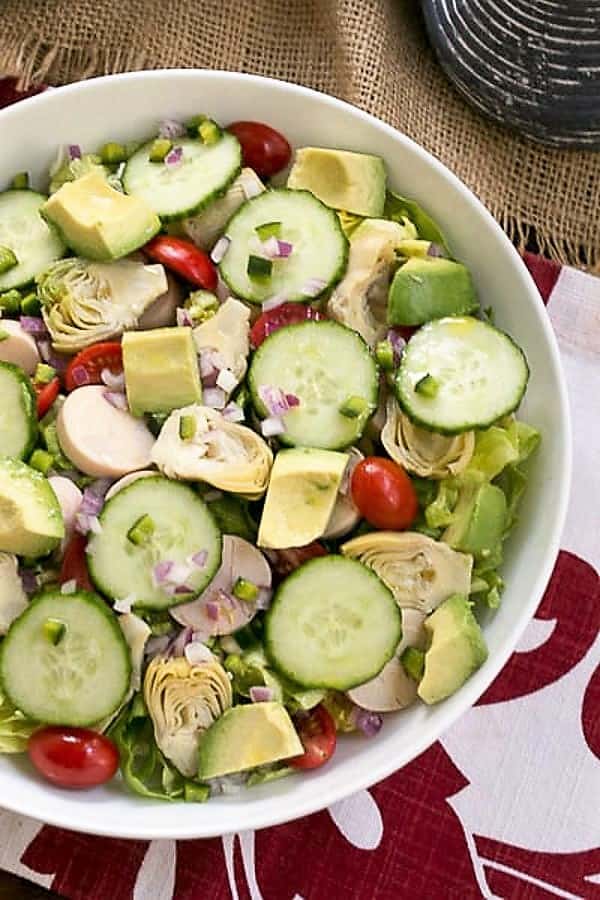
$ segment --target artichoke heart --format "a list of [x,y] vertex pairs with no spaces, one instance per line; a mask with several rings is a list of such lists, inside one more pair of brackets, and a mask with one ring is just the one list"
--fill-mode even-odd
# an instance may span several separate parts
[[358,332],[372,348],[386,334],[387,293],[397,258],[396,251],[403,240],[416,237],[416,229],[407,220],[405,225],[382,219],[366,219],[356,228],[351,237],[347,271],[343,279],[333,292],[328,304],[328,312],[333,319]]
[[[262,438],[249,428],[227,420],[217,411],[209,407],[193,404],[172,412],[163,426],[152,451],[152,460],[168,478],[205,482],[221,490],[241,494],[249,499],[258,499],[266,490],[273,461],[271,450]],[[192,438],[182,438],[181,420],[185,416],[188,423],[192,417],[195,423]]]
[[416,532],[388,532],[382,531],[369,533],[349,541],[341,547],[342,554],[356,559],[373,570],[393,593],[399,607],[417,609],[428,614],[453,593],[469,594],[473,556],[455,551],[443,543]]
[[447,436],[423,429],[415,425],[411,421],[401,410],[393,397],[388,397],[386,405],[386,420],[381,435],[382,443],[392,459],[410,472],[419,476],[438,480],[457,475],[465,470],[473,455],[475,444],[475,437],[472,431],[453,436]]
[[117,336],[137,326],[139,319],[147,308],[168,289],[168,285],[163,265],[149,265],[133,260],[120,260],[108,263],[91,262],[78,256],[57,261],[37,277],[38,292],[42,305],[42,314],[54,348],[58,352],[73,353],[92,344]]
[[162,752],[184,776],[191,777],[198,772],[198,748],[202,735],[232,704],[232,689],[227,673],[217,660],[191,665],[185,657],[166,658],[157,656],[149,664],[145,674],[143,689],[145,703],[153,724],[156,743]]
[[194,340],[198,353],[209,349],[218,352],[223,359],[224,367],[230,370],[238,383],[242,380],[246,372],[249,349],[250,311],[244,304],[234,298],[229,298],[220,306],[215,315],[193,329]]
[[224,231],[233,214],[250,198],[264,192],[265,187],[259,177],[251,168],[245,167],[227,190],[225,194],[214,201],[197,215],[184,219],[181,223],[182,230],[195,244],[206,250],[210,250],[218,238]]

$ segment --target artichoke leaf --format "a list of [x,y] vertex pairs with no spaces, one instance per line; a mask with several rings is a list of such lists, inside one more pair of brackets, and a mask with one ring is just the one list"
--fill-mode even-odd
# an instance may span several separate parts
[[400,609],[411,608],[428,614],[453,593],[469,594],[473,556],[452,550],[448,545],[416,532],[399,532],[383,531],[369,533],[353,539],[342,545],[341,552],[345,555],[357,559],[376,573],[392,592]]
[[[228,421],[217,411],[209,407],[194,404],[172,412],[164,424],[152,451],[152,460],[168,478],[207,482],[219,489],[243,495],[249,499],[258,499],[266,491],[273,459],[272,453],[265,441],[250,428]],[[183,416],[194,418],[196,431],[191,439],[180,438],[180,421]]]
[[18,571],[18,561],[16,555],[0,552],[0,635],[5,635],[13,621],[27,608],[28,602]]
[[168,289],[168,285],[163,265],[146,265],[142,262],[124,259],[108,263],[90,262],[78,256],[57,261],[37,277],[38,292],[42,305],[42,314],[55,350],[59,352],[73,353],[94,343],[114,337],[136,327],[145,310]]
[[245,167],[229,187],[224,195],[216,200],[198,214],[183,220],[181,224],[182,231],[196,244],[204,250],[210,250],[219,236],[224,232],[229,221],[235,212],[250,198],[265,191],[265,186],[252,168]]
[[223,359],[224,367],[230,370],[239,384],[244,377],[247,367],[247,360],[250,350],[249,342],[250,318],[250,311],[244,304],[234,298],[229,298],[222,304],[214,315],[193,329],[193,336],[198,353],[209,349],[218,352]]
[[416,236],[416,231],[410,223],[402,224],[381,219],[365,219],[351,235],[348,264],[345,276],[335,289],[328,303],[328,313],[335,320],[358,332],[372,348],[387,332],[386,318],[387,296],[390,280],[397,261],[396,251],[401,241]]
[[185,657],[166,658],[157,656],[149,664],[145,674],[143,688],[145,704],[153,724],[156,744],[165,756],[182,774],[191,777],[197,773],[198,763],[197,759],[199,743],[203,734],[232,704],[232,692],[230,680],[226,672],[217,660],[191,665]]
[[394,398],[389,395],[386,405],[386,420],[381,435],[383,445],[392,459],[410,472],[421,477],[439,480],[460,474],[466,469],[472,458],[475,446],[475,436],[473,431],[450,437],[420,428],[412,423],[410,419],[402,412]]

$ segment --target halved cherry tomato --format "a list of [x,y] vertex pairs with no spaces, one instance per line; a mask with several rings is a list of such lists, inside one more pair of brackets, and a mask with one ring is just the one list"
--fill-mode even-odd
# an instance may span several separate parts
[[327,555],[327,550],[323,545],[316,541],[303,547],[274,550],[267,551],[270,564],[276,576],[283,578],[295,571],[302,564],[310,559]]
[[261,314],[252,327],[250,335],[252,345],[256,348],[272,333],[278,329],[288,325],[300,323],[307,320],[319,321],[327,317],[313,307],[298,303],[286,302],[267,312]]
[[217,271],[209,256],[191,242],[180,238],[160,234],[143,247],[143,252],[153,260],[163,265],[197,287],[213,292],[217,289]]
[[303,755],[289,759],[289,764],[300,769],[311,769],[319,767],[328,761],[335,751],[337,739],[335,725],[331,716],[324,706],[318,705],[310,711],[307,715],[297,718],[295,724],[305,751]]
[[288,164],[291,157],[291,147],[285,137],[279,132],[264,123],[251,121],[238,121],[227,126],[226,130],[236,136],[242,147],[243,163],[253,169],[261,177],[267,178],[284,168]]
[[353,471],[351,479],[351,491],[354,502],[364,518],[377,528],[398,530],[408,528],[417,516],[418,510],[418,501],[414,486],[404,469],[390,459],[372,456],[360,461]]
[[56,377],[46,384],[31,382],[36,396],[36,403],[38,420],[43,418],[57,398],[60,390],[60,379]]
[[77,378],[77,372],[83,369],[87,378],[84,384],[102,384],[101,374],[104,369],[108,369],[112,374],[117,375],[121,374],[123,370],[122,353],[121,343],[115,342],[100,342],[84,349],[71,360],[65,372],[65,387],[70,392],[82,384]]
[[28,741],[28,753],[33,764],[46,779],[54,784],[69,788],[81,788],[97,786],[110,780],[115,774],[119,765],[119,753],[115,744],[102,734],[88,729],[63,726],[47,726],[35,732]]
[[87,537],[77,532],[73,532],[66,546],[63,556],[59,578],[61,584],[75,579],[78,589],[93,591],[94,589],[89,576],[85,551],[87,543]]

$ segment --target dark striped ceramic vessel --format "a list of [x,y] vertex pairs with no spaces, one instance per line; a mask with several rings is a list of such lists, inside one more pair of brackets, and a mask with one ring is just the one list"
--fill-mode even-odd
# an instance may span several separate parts
[[515,128],[533,139],[555,146],[600,149],[600,0],[421,0],[429,36],[444,70],[467,100],[480,111],[497,121]]

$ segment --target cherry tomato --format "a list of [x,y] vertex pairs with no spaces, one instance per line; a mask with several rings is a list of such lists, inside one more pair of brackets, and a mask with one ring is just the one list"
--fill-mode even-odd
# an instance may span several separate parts
[[217,289],[217,271],[209,256],[191,242],[180,238],[160,234],[143,247],[143,252],[153,260],[163,265],[197,287],[213,292]]
[[291,157],[291,148],[288,142],[282,134],[264,123],[249,121],[238,121],[227,126],[226,130],[235,135],[242,146],[243,164],[253,169],[261,177],[268,178],[287,166]]
[[60,379],[56,377],[46,384],[33,382],[32,384],[36,397],[37,415],[39,419],[43,418],[57,398],[60,390]]
[[112,374],[117,375],[123,372],[122,351],[120,342],[100,342],[84,349],[71,360],[65,372],[65,387],[69,392],[81,385],[76,376],[79,370],[84,369],[87,377],[86,384],[102,384],[101,374],[104,369],[108,369]]
[[85,551],[87,543],[87,537],[77,532],[73,533],[66,546],[63,556],[59,578],[61,584],[75,579],[78,589],[94,591],[89,575]]
[[250,334],[252,345],[256,348],[272,333],[281,327],[310,320],[318,321],[327,317],[313,307],[298,303],[286,302],[267,312],[262,313],[253,325]]
[[336,731],[334,722],[331,716],[324,706],[318,705],[302,718],[298,717],[295,724],[305,751],[303,755],[289,759],[289,764],[300,769],[313,769],[319,767],[328,761],[334,753],[336,746]]
[[275,574],[281,578],[284,578],[309,559],[327,555],[327,551],[323,545],[316,541],[303,547],[297,548],[292,548],[268,551],[268,557],[272,568]]
[[54,784],[69,788],[81,788],[97,786],[106,782],[114,776],[119,766],[119,753],[114,743],[102,734],[88,729],[62,726],[47,726],[35,732],[28,741],[28,753],[33,764],[46,779]]
[[404,469],[390,459],[372,456],[360,461],[353,471],[351,481],[351,491],[354,502],[363,516],[375,527],[383,529],[406,529],[411,525],[418,513],[418,500],[413,484]]

